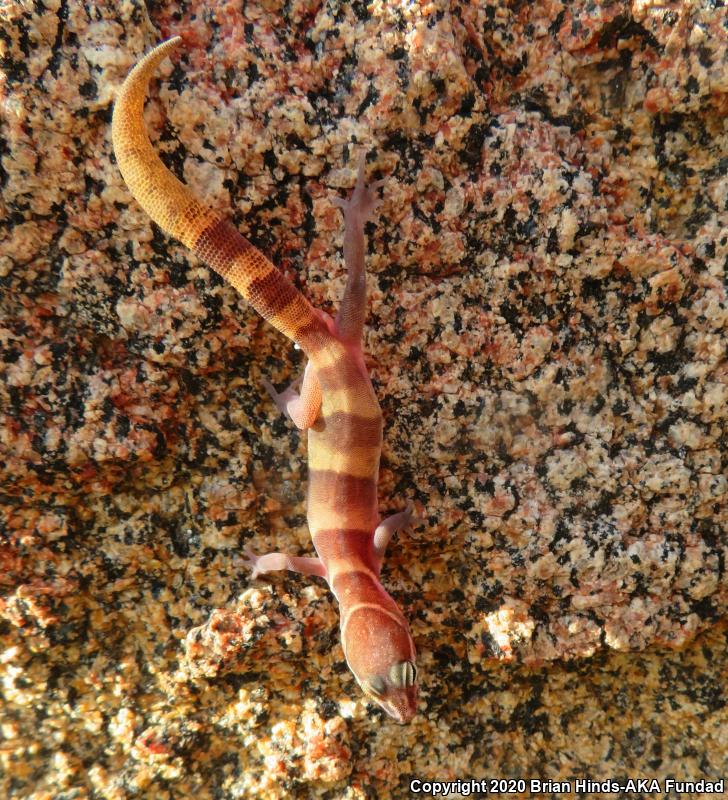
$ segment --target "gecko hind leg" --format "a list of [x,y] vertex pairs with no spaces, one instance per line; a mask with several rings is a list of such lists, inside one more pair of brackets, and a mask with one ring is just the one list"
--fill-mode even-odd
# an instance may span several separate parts
[[[279,393],[271,383],[265,378],[262,382],[264,387],[273,400],[280,412],[289,417],[301,431],[310,428],[319,416],[322,398],[320,385],[314,370],[309,361],[302,376],[293,381],[286,389]],[[300,384],[300,392],[296,391]]]
[[362,153],[359,158],[356,184],[350,199],[335,197],[331,201],[344,211],[345,227],[343,252],[347,271],[347,282],[339,311],[336,317],[336,328],[342,341],[351,344],[361,345],[363,329],[366,312],[366,284],[365,261],[366,248],[364,232],[364,226],[381,201],[375,192],[385,181],[379,180],[367,185],[364,176],[366,154]]

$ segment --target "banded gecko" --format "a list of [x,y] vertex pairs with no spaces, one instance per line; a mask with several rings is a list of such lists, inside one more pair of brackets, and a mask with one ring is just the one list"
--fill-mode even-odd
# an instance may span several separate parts
[[297,382],[280,393],[264,382],[278,409],[308,433],[309,474],[307,519],[317,557],[294,556],[278,552],[259,555],[246,551],[253,576],[284,569],[325,579],[339,604],[341,641],[346,660],[363,692],[399,723],[410,722],[416,710],[415,646],[403,614],[380,582],[380,567],[391,536],[414,521],[412,506],[383,520],[378,513],[377,484],[382,438],[382,414],[363,359],[362,340],[366,302],[364,225],[378,204],[376,191],[380,183],[364,184],[364,158],[360,159],[355,188],[349,200],[335,199],[345,219],[344,255],[348,278],[336,319],[314,308],[277,268],[225,219],[194,196],[163,164],[150,143],[143,120],[143,107],[150,79],[160,62],[182,42],[178,36],[158,45],[134,67],[122,85],[114,109],[112,127],[113,150],[123,178],[133,197],[161,229],[184,244],[237,290],[267,320],[302,349],[308,360],[297,392]]

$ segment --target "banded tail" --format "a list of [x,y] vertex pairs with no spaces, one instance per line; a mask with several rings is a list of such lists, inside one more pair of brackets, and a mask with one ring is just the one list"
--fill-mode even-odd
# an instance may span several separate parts
[[173,51],[181,41],[181,37],[174,37],[159,45],[142,59],[129,74],[123,84],[114,107],[112,126],[113,149],[122,175],[132,195],[157,225],[184,244],[235,288],[254,307],[257,312],[298,345],[311,358],[332,339],[325,322],[308,301],[272,263],[225,219],[204,204],[166,168],[152,146],[147,134],[143,118],[143,108],[150,78],[161,61]]

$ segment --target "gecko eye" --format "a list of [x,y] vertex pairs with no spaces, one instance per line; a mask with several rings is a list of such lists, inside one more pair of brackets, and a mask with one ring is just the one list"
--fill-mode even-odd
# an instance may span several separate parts
[[386,689],[385,680],[378,676],[374,676],[367,681],[363,682],[362,687],[365,692],[375,697],[379,697],[383,696]]
[[411,661],[405,661],[396,664],[391,667],[389,671],[389,678],[392,684],[397,687],[402,688],[410,687],[414,685],[416,678],[416,667]]

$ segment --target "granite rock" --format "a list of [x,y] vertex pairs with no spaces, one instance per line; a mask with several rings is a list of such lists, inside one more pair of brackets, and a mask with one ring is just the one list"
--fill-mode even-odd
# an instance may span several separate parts
[[[9,1],[0,6],[0,652],[0,791],[6,797],[408,797],[410,778],[677,776],[692,779],[726,775],[727,472],[726,468],[728,195],[726,10],[721,3],[575,0],[393,3],[155,3],[150,20],[143,2]],[[344,665],[334,602],[323,583],[289,575],[251,582],[242,562],[243,546],[310,553],[305,517],[305,443],[260,391],[264,376],[281,385],[301,371],[301,356],[181,246],[161,234],[129,196],[113,160],[109,122],[115,92],[132,64],[152,45],[177,33],[186,46],[161,68],[145,113],[152,140],[171,169],[234,222],[322,308],[331,311],[343,289],[342,222],[330,198],[351,188],[357,153],[368,152],[370,176],[387,178],[379,218],[369,226],[367,357],[386,420],[379,500],[387,513],[413,499],[426,524],[397,538],[385,563],[384,579],[412,623],[421,674],[420,712],[410,727],[398,728],[365,702]]]

